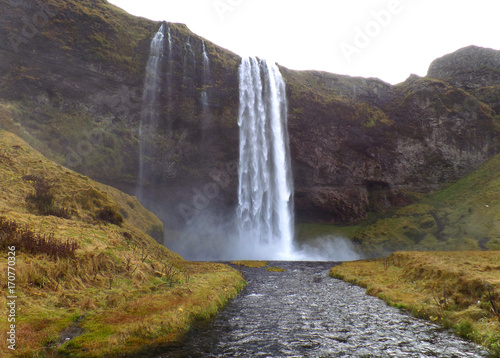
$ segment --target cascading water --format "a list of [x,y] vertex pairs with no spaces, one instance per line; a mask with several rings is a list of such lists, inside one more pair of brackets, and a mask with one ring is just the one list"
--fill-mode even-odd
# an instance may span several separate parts
[[188,36],[185,46],[184,50],[183,71],[183,76],[184,96],[191,97],[195,93],[196,61],[196,55],[193,49],[191,42],[191,38],[192,37]]
[[202,53],[203,75],[203,89],[201,92],[202,116],[202,133],[203,141],[205,141],[205,132],[209,125],[210,121],[209,98],[207,89],[212,85],[212,79],[210,67],[210,61],[206,50],[206,46],[204,40],[202,43]]
[[173,75],[173,69],[174,65],[173,58],[173,41],[170,27],[168,27],[167,30],[168,52],[168,62],[167,83],[167,99],[170,105],[173,101],[172,91]]
[[[312,246],[294,247],[293,188],[287,122],[287,105],[285,84],[277,65],[253,58],[242,59],[239,71],[240,93],[240,104],[238,122],[240,129],[238,205],[235,226],[233,220],[208,210],[199,210],[179,239],[168,243],[169,247],[189,259],[218,260],[251,259],[314,260],[338,260],[359,258],[347,243],[339,238],[319,238]],[[169,141],[171,110],[173,102],[174,64],[173,49],[178,37],[172,36],[171,29],[162,25],[152,40],[144,84],[140,131],[140,161],[138,198],[151,207],[156,201],[144,187],[170,175],[169,164],[173,155],[157,144]],[[208,51],[203,41],[201,66],[203,66],[201,100],[203,113],[200,125],[202,134],[202,146],[210,148],[210,136],[205,134],[210,128],[210,90],[213,84]],[[192,40],[189,36],[184,46],[182,93],[185,98],[194,98],[196,91],[197,62]],[[165,104],[166,98],[168,111],[162,113],[162,122],[160,126],[160,103]],[[166,97],[161,93],[162,82],[166,82]],[[163,55],[168,45],[168,55]],[[161,73],[166,68],[167,74]],[[158,160],[163,160],[161,167]]]
[[238,203],[237,218],[241,247],[245,249],[247,258],[262,259],[293,259],[294,218],[293,213],[293,188],[287,124],[287,106],[285,84],[277,66],[255,58],[244,58],[239,69],[240,93],[240,103],[238,123],[240,130]]
[[171,29],[172,28],[168,27],[167,32],[168,48],[169,52],[168,55],[169,67],[172,63],[173,61],[172,44],[172,40]]
[[150,152],[154,150],[151,146],[152,140],[158,126],[159,114],[157,99],[160,90],[161,82],[160,70],[163,54],[164,32],[164,25],[162,24],[157,32],[151,42],[149,56],[146,68],[146,73],[142,100],[141,121],[139,130],[140,152],[139,184],[137,196],[141,199],[143,195],[143,186],[148,174],[148,166],[146,163],[146,158],[153,153]]
[[209,86],[211,81],[210,64],[209,58],[206,51],[206,46],[204,40],[202,43],[202,50],[203,78],[203,84],[204,88],[201,93],[201,98],[202,104],[204,107],[204,113],[205,111],[205,107],[208,106],[208,96],[207,92],[206,87]]
[[[202,43],[202,53],[203,61],[202,59],[203,67],[203,86],[207,86],[211,84],[211,78],[210,61],[206,50],[206,46],[204,40]],[[206,90],[205,88],[202,92],[202,97],[204,93],[206,97],[207,95]]]

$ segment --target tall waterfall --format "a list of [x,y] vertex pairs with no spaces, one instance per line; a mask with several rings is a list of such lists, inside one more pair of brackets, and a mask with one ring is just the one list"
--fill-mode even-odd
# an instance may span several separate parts
[[141,121],[139,130],[140,152],[139,185],[137,196],[140,198],[142,197],[142,189],[148,174],[148,166],[146,162],[148,157],[154,149],[151,145],[153,137],[158,126],[159,116],[159,112],[157,100],[161,84],[161,75],[160,77],[161,62],[163,55],[164,29],[164,25],[162,24],[152,40],[150,46],[150,51],[148,61],[146,67],[146,74],[144,82],[144,87],[142,100]]
[[290,259],[293,252],[294,221],[293,208],[293,188],[287,124],[287,106],[285,84],[277,66],[255,58],[244,58],[239,68],[240,94],[240,103],[238,123],[240,130],[238,203],[237,218],[241,246],[248,248],[248,255],[258,259],[275,258]]

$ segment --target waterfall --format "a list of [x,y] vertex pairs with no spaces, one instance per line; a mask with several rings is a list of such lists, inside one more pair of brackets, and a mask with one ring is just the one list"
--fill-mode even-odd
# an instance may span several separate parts
[[143,186],[148,176],[148,170],[147,157],[153,154],[152,140],[158,126],[159,117],[159,113],[157,100],[160,89],[161,81],[160,71],[163,54],[164,30],[164,25],[162,24],[152,40],[150,46],[150,51],[146,69],[142,101],[141,120],[139,131],[140,153],[139,184],[138,195],[141,200]]
[[196,55],[193,49],[191,42],[191,36],[188,36],[185,46],[184,50],[183,71],[183,78],[184,94],[187,98],[191,97],[195,92]]
[[173,60],[172,55],[172,41],[171,28],[169,27],[168,26],[167,33],[168,47],[169,53],[168,55],[169,63]]
[[[210,85],[211,79],[210,67],[210,63],[206,50],[206,46],[204,40],[202,43],[202,54],[203,60],[202,58],[203,70],[203,79],[202,77],[204,87],[201,93],[201,100],[203,107],[208,106],[208,95],[206,89],[207,86]],[[205,112],[205,107],[204,110]]]
[[202,56],[203,74],[202,78],[203,84],[203,89],[201,93],[202,115],[202,132],[203,142],[205,139],[205,132],[209,126],[210,120],[209,100],[208,89],[212,84],[212,77],[210,67],[210,63],[206,48],[205,42],[203,40],[202,45]]
[[[168,50],[168,61],[167,84],[167,100],[169,105],[174,102],[173,101],[172,91],[173,77],[174,68],[173,55],[173,43],[170,25],[167,30]],[[170,123],[170,119],[168,122]]]
[[240,94],[240,103],[238,123],[240,130],[238,203],[237,218],[241,246],[248,248],[248,254],[255,259],[264,259],[273,258],[290,259],[293,252],[294,221],[293,212],[293,188],[287,124],[287,106],[285,84],[277,66],[255,58],[244,58],[239,68]]

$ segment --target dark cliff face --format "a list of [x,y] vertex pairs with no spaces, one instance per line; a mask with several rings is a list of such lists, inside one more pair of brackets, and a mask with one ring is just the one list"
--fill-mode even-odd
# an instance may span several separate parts
[[[403,83],[395,86],[373,79],[352,78],[316,72],[304,73],[283,71],[290,86],[289,97],[290,116],[289,120],[295,175],[296,204],[300,219],[344,223],[363,218],[370,211],[380,212],[395,207],[407,205],[420,193],[437,189],[458,179],[498,152],[498,115],[495,105],[499,98],[492,95],[489,102],[483,102],[474,95],[484,89],[479,83],[474,94],[443,80],[413,76]],[[459,51],[447,57],[455,59],[447,62],[451,66],[459,60],[463,54]],[[490,76],[477,70],[476,77]],[[496,69],[500,68],[500,61],[496,61]],[[446,71],[446,65],[441,65],[442,71]],[[456,81],[462,81],[457,73]]]
[[[139,133],[145,72],[152,37],[160,27],[160,23],[131,16],[102,0],[75,1],[71,0],[15,1],[0,0],[1,12],[0,61],[0,96],[17,123],[2,123],[3,127],[17,132],[49,157],[66,166],[106,183],[117,186],[133,194],[136,190],[139,167]],[[159,211],[166,201],[171,209],[162,216],[175,224],[185,219],[179,215],[178,205],[186,203],[191,207],[199,186],[203,192],[204,185],[213,181],[209,173],[216,177],[230,173],[232,179],[221,187],[222,194],[217,197],[224,205],[232,205],[236,185],[233,167],[238,156],[238,132],[236,120],[238,111],[238,75],[239,57],[193,34],[183,24],[167,24],[171,34],[172,50],[171,55],[165,42],[161,73],[161,93],[158,101],[160,124],[155,144],[158,153],[145,159],[153,167],[146,181],[146,197],[150,196],[149,206]],[[210,74],[208,80],[204,78],[203,61],[203,45],[210,60]],[[202,100],[202,91],[207,94]]]
[[[470,47],[436,60],[431,66],[427,78],[413,76],[403,83],[393,86],[376,79],[355,78],[317,72],[299,72],[281,68],[287,87],[290,137],[297,218],[302,221],[348,223],[364,218],[371,211],[378,212],[410,203],[420,193],[434,190],[461,177],[498,152],[497,133],[500,104],[499,51]],[[17,123],[0,123],[4,127],[17,132],[52,159],[94,178],[135,193],[139,166],[139,131],[145,70],[151,39],[161,24],[131,16],[101,0],[76,1],[70,0],[25,1],[14,7],[8,0],[0,0],[2,8],[0,46],[0,93],[3,109],[11,111]],[[235,207],[237,190],[238,132],[238,56],[194,35],[183,25],[167,24],[170,29],[173,52],[165,54],[162,66],[162,88],[159,100],[160,132],[154,144],[158,153],[146,159],[152,169],[145,183],[145,202],[173,228],[181,228],[187,218],[208,208],[230,213]],[[208,80],[203,67],[203,42],[210,62],[210,73]]]

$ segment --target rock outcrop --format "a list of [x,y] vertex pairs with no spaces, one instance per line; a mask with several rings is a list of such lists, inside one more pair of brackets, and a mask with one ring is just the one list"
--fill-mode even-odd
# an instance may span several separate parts
[[[428,192],[455,181],[485,161],[498,151],[495,103],[499,98],[492,96],[492,101],[485,103],[469,92],[448,82],[430,77],[421,78],[412,76],[402,84],[392,86],[375,79],[360,79],[315,72],[305,73],[285,71],[285,77],[290,85],[290,133],[294,160],[297,209],[300,219],[348,222],[365,217],[368,211],[380,211],[410,203],[417,193]],[[456,59],[452,62],[461,61],[462,51],[447,56]],[[496,61],[496,68],[500,68],[500,61]],[[471,52],[484,50],[471,48]],[[476,87],[479,94],[483,87]],[[457,74],[456,80],[461,81]]]
[[[302,72],[281,68],[287,86],[290,137],[297,219],[306,222],[350,223],[365,218],[368,212],[379,212],[411,203],[419,194],[437,189],[460,178],[498,152],[498,117],[500,109],[500,51],[470,47],[433,61],[426,77],[411,76],[404,82],[394,86],[379,80],[342,76],[314,71]],[[0,20],[0,47],[0,95],[4,106],[15,119],[15,123],[0,123],[28,140],[50,158],[96,179],[134,193],[136,188],[139,165],[139,145],[138,136],[144,75],[150,40],[161,24],[131,16],[102,0],[19,1],[16,7],[6,0],[0,0],[2,10]],[[146,159],[155,168],[146,181],[145,204],[163,219],[167,227],[180,229],[189,217],[210,207],[220,213],[232,213],[236,204],[238,145],[238,75],[239,57],[192,33],[182,24],[167,24],[171,31],[172,51],[170,59],[163,64],[163,87],[159,102],[161,125],[156,145],[158,155]],[[210,83],[204,79],[202,64],[203,45],[210,60]]]

